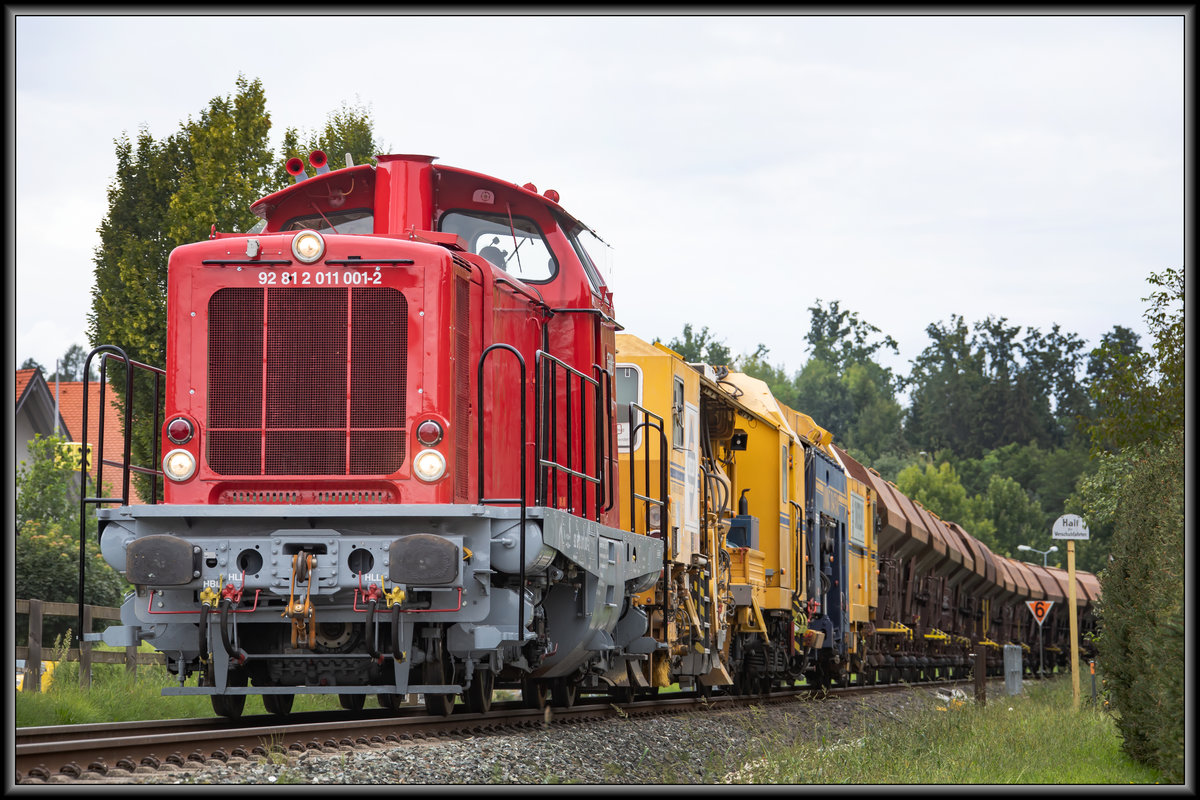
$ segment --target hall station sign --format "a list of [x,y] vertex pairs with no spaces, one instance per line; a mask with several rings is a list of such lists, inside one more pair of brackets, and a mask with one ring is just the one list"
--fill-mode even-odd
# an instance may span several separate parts
[[1088,526],[1080,516],[1072,514],[1066,514],[1058,518],[1055,522],[1052,529],[1052,538],[1068,540],[1088,540],[1090,536]]

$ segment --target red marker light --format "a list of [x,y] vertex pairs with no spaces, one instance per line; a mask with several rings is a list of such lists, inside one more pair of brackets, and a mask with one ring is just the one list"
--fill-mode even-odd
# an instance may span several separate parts
[[194,433],[193,427],[189,421],[183,418],[175,418],[168,424],[167,431],[168,439],[175,444],[183,444],[190,441]]
[[559,193],[556,190],[550,189],[543,194],[546,198],[555,203],[558,203],[560,199]]
[[432,446],[441,441],[443,434],[441,426],[436,422],[432,420],[426,420],[419,425],[417,429],[416,436],[419,442],[426,446]]

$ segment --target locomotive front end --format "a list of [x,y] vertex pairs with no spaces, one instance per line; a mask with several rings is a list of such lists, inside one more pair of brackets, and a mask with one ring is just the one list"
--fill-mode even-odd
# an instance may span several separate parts
[[[582,341],[590,368],[596,349],[590,320],[543,331],[550,309],[451,230],[437,230],[435,186],[446,203],[458,202],[424,156],[397,156],[300,181],[254,204],[264,221],[246,234],[220,234],[173,250],[168,267],[168,369],[163,437],[164,503],[99,510],[103,557],[137,587],[122,607],[122,624],[103,633],[105,643],[129,646],[145,639],[165,654],[180,683],[163,694],[208,694],[222,715],[241,714],[247,694],[261,695],[268,710],[285,714],[297,694],[339,694],[344,707],[359,708],[370,693],[392,707],[405,695],[422,694],[431,713],[449,714],[458,694],[476,711],[487,711],[496,677],[518,683],[536,671],[545,684],[577,680],[590,663],[624,669],[610,654],[629,580],[644,583],[658,573],[661,545],[605,526],[604,393],[593,390],[595,410],[563,412],[588,421],[587,468],[567,459],[564,482],[598,481],[590,492],[566,492],[568,509],[534,499],[536,431],[526,420],[557,411],[553,385],[539,407],[534,366],[552,342]],[[555,253],[549,276],[565,284],[567,249]],[[460,207],[451,217],[467,228],[481,216]],[[582,588],[589,611],[581,623],[573,605]],[[491,205],[499,188],[465,194]],[[519,372],[504,352],[488,360],[497,346],[511,351],[523,365]],[[561,607],[562,623],[552,624],[545,609]],[[467,185],[495,181],[463,172]],[[621,630],[636,638],[642,628],[628,623]]]

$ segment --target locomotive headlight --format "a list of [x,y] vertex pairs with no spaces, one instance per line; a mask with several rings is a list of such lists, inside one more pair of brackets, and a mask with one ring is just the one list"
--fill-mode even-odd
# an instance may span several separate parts
[[648,513],[649,519],[649,525],[651,529],[659,529],[661,525],[661,507],[657,505],[650,505]]
[[413,466],[416,476],[426,482],[432,482],[437,480],[445,474],[446,463],[444,458],[437,450],[427,449],[418,453],[414,459]]
[[184,481],[188,479],[194,474],[196,465],[195,459],[188,451],[181,449],[169,451],[163,460],[163,471],[167,477],[175,481]]
[[292,241],[292,252],[296,259],[303,263],[310,264],[318,260],[324,254],[325,244],[320,234],[311,230],[305,230],[297,234]]

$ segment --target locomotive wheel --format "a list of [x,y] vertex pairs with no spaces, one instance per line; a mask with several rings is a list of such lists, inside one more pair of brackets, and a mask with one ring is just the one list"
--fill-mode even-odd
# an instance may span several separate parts
[[468,711],[475,713],[486,713],[491,709],[495,675],[495,673],[488,669],[476,668],[471,684],[467,690],[465,700]]
[[529,678],[523,678],[521,688],[523,704],[528,708],[542,710],[546,708],[550,690],[545,682]]
[[[452,671],[450,665],[450,657],[442,640],[432,640],[431,652],[426,661],[424,672],[426,683],[432,685],[450,684],[452,680]],[[428,713],[437,716],[448,716],[452,713],[455,699],[455,694],[433,694],[426,692],[424,696],[424,703]]]
[[362,710],[365,703],[366,695],[360,694],[338,694],[340,706],[344,709],[354,711]]
[[220,716],[235,719],[240,717],[244,708],[246,695],[212,695],[211,700],[214,713]]
[[[213,711],[219,716],[235,719],[241,716],[245,705],[246,695],[210,695]],[[247,677],[244,671],[236,670],[229,673],[227,677],[227,686],[247,686]]]
[[[399,707],[400,696],[389,693],[381,693],[377,695],[377,699],[381,708],[394,711]],[[344,708],[348,707],[343,700],[342,704]],[[339,695],[339,699],[347,696],[345,695]]]
[[578,697],[578,692],[579,688],[577,684],[566,679],[557,679],[551,683],[551,698],[554,706],[569,708],[574,705]]
[[266,694],[262,696],[264,708],[270,713],[278,715],[285,715],[289,714],[292,708],[294,700],[294,694]]
[[626,704],[633,702],[634,698],[634,692],[633,687],[626,685],[614,685],[609,688],[609,695],[613,703]]

